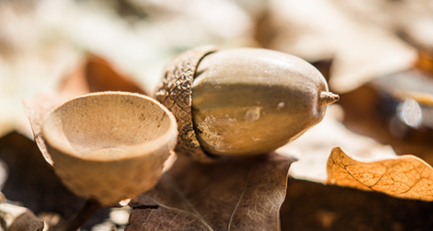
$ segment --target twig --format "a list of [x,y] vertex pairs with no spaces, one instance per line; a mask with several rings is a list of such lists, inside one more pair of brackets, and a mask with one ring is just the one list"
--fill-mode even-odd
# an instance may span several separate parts
[[88,198],[76,215],[69,223],[67,227],[66,231],[75,231],[83,225],[101,206],[101,204],[95,200],[89,199]]

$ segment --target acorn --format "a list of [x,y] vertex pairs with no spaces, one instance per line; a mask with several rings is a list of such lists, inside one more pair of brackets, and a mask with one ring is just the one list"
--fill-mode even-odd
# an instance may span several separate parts
[[307,129],[320,122],[323,118],[328,104],[336,102],[340,97],[328,91],[328,86],[326,80],[316,68],[307,62],[297,57],[281,52],[258,48],[243,48],[219,50],[214,47],[202,47],[182,53],[172,61],[166,69],[162,83],[155,93],[155,98],[172,111],[178,121],[179,139],[176,148],[177,153],[182,153],[200,161],[209,161],[218,156],[232,156],[262,154],[275,150],[302,135]]

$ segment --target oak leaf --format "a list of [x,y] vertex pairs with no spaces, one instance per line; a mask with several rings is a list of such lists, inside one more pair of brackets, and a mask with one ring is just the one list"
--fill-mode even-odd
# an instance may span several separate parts
[[30,210],[24,207],[2,202],[0,205],[0,222],[2,230],[13,231],[42,231],[44,228],[44,222],[40,219],[35,216]]
[[[35,143],[26,137],[16,132],[13,132],[0,138],[0,159],[6,167],[7,171],[7,177],[4,182],[0,182],[1,191],[9,202],[17,202],[22,206],[26,207],[38,216],[42,213],[53,213],[59,215],[65,219],[71,219],[84,201],[84,199],[76,196],[65,187],[55,173],[52,167],[44,159]],[[85,224],[85,228],[89,228],[107,218],[109,210],[105,208],[97,211],[93,217]],[[29,217],[24,217],[23,221],[29,221]]]
[[279,211],[285,197],[288,170],[293,160],[273,153],[264,155],[255,157],[224,160],[210,164],[197,163],[185,158],[179,158],[170,171],[166,172],[154,189],[138,196],[130,204],[134,209],[130,217],[130,223],[126,231],[147,230],[279,230]]
[[[266,41],[262,46],[292,54],[300,57],[311,62],[334,58],[329,85],[333,92],[339,93],[345,93],[350,91],[378,76],[385,74],[410,68],[416,58],[415,49],[387,30],[373,26],[365,20],[360,20],[352,15],[348,14],[346,10],[339,5],[345,4],[332,1],[322,1],[318,0],[302,1],[294,1],[276,0],[269,3],[271,12],[265,22],[261,21],[258,30],[260,42]],[[310,5],[315,5],[320,11],[313,10]],[[368,9],[370,10],[370,5],[366,4]]]
[[290,176],[298,179],[302,179],[322,183],[326,182],[327,178],[327,172],[326,165],[329,155],[331,149],[337,146],[342,147],[356,157],[370,159],[382,157],[395,157],[396,155],[392,148],[384,145],[368,137],[357,134],[351,131],[340,122],[344,116],[343,111],[339,105],[329,105],[324,118],[321,122],[308,130],[299,138],[278,149],[277,152],[282,155],[299,159],[290,168]]
[[52,165],[53,163],[50,156],[47,151],[42,135],[42,123],[45,116],[49,111],[64,102],[73,97],[89,93],[103,91],[125,91],[143,94],[147,94],[141,86],[130,78],[120,73],[114,66],[104,59],[95,55],[89,54],[86,60],[74,70],[71,74],[67,75],[63,78],[59,87],[58,92],[47,92],[41,93],[32,98],[23,101],[25,112],[29,120],[35,141],[40,149],[46,161]]
[[328,184],[351,187],[364,190],[381,192],[395,197],[428,201],[433,201],[433,168],[421,159],[411,155],[401,156],[394,158],[368,162],[362,162],[351,158],[340,148],[336,146],[332,151],[327,163],[328,179]]
[[433,225],[431,203],[426,201],[402,199],[385,194],[370,191],[358,190],[353,188],[319,184],[314,182],[289,178],[286,199],[281,208],[281,229],[285,231],[301,230],[302,231],[315,231],[319,230],[328,231],[346,231],[350,230],[365,231],[382,231],[433,230]]
[[130,77],[124,74],[108,61],[103,58],[93,54],[88,54],[87,58],[68,75],[65,76],[60,84],[59,89],[60,94],[67,95],[72,97],[93,92],[108,91],[124,91],[149,95],[140,85],[139,83],[135,81]]

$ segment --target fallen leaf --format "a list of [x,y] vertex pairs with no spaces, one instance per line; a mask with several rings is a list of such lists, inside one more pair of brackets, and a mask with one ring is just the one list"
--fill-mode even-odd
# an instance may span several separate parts
[[117,71],[108,61],[98,56],[89,54],[87,60],[81,65],[76,68],[76,70],[69,75],[65,76],[59,87],[59,92],[49,92],[41,93],[30,99],[23,100],[25,112],[29,120],[35,141],[40,149],[46,161],[52,165],[53,163],[51,158],[46,148],[42,135],[42,125],[45,115],[52,109],[69,99],[73,97],[93,92],[104,91],[124,91],[145,94],[147,93],[136,83],[133,80]]
[[[391,146],[398,156],[408,153],[412,153],[421,158],[429,164],[433,164],[433,116],[433,96],[433,83],[429,77],[416,70],[408,70],[383,76],[360,87],[353,91],[340,95],[341,99],[338,103],[344,110],[344,117],[343,124],[352,131],[364,136],[370,137],[383,144],[387,144]],[[353,155],[357,155],[352,151],[347,149],[349,147],[341,147]]]
[[84,62],[80,65],[70,74],[64,78],[60,85],[59,90],[60,94],[66,95],[71,97],[94,92],[107,91],[123,91],[143,94],[148,95],[141,86],[131,78],[123,74],[109,62],[103,58],[93,54],[89,54]]
[[258,30],[263,39],[258,38],[260,42],[265,41],[265,47],[289,53],[298,56],[311,62],[333,58],[331,73],[332,77],[329,83],[333,93],[343,93],[352,90],[376,77],[392,72],[403,70],[410,67],[416,58],[415,49],[404,42],[396,35],[388,29],[380,28],[371,24],[366,20],[360,20],[340,7],[338,1],[328,0],[289,1],[285,0],[271,0],[269,4],[271,15],[260,27],[267,30]]
[[[29,209],[37,215],[43,212],[52,212],[60,215],[66,219],[70,220],[86,199],[77,197],[64,186],[54,172],[53,168],[43,158],[40,151],[34,142],[26,137],[14,132],[0,138],[0,158],[7,167],[7,178],[1,190],[7,199],[10,201],[16,202]],[[108,217],[109,209],[104,208],[99,210],[84,227],[88,228],[95,224],[99,223]]]
[[375,191],[388,194],[395,197],[428,201],[433,201],[433,168],[422,160],[414,156],[409,155],[396,157],[397,158],[387,159],[369,162],[362,162],[353,159],[343,152],[341,148],[337,147],[333,149],[329,158],[327,167],[328,173],[328,184],[350,187],[370,191]]
[[403,139],[424,142],[428,144],[432,144],[433,126],[433,76],[415,69],[411,69],[405,71],[389,74],[373,80],[368,84],[377,92],[378,97],[375,108],[380,117],[385,120],[387,127],[392,135]]
[[433,53],[432,51],[422,50],[418,50],[418,58],[414,65],[415,67],[416,68],[420,70],[425,72],[425,73],[429,74],[430,77],[433,78]]
[[[429,0],[413,1],[406,1],[398,3],[391,1],[381,1],[369,0],[361,2],[354,0],[350,0],[346,1],[332,1],[348,15],[355,15],[355,19],[359,21],[367,22],[373,25],[389,30],[393,30],[406,42],[415,47],[422,48],[433,48],[433,31],[430,29],[433,25],[433,8],[429,6]],[[388,9],[385,11],[382,9]]]
[[369,159],[386,156],[387,157],[394,157],[396,155],[390,146],[384,145],[368,137],[357,134],[346,128],[340,121],[344,115],[342,109],[339,105],[330,105],[323,120],[318,124],[306,131],[301,137],[277,150],[279,154],[290,157],[294,157],[299,160],[292,164],[290,168],[290,176],[297,179],[301,179],[324,183],[327,178],[326,165],[330,151],[334,147],[339,146],[347,150],[355,156]]
[[274,153],[264,155],[248,158],[223,160],[217,163],[205,164],[194,162],[185,158],[179,158],[171,170],[165,173],[155,188],[139,196],[130,202],[130,206],[135,208],[130,217],[130,225],[125,229],[129,231],[142,230],[190,230],[279,230],[279,211],[285,196],[288,170],[293,160],[280,156]]
[[45,225],[49,227],[48,231],[63,231],[67,228],[68,222],[67,220],[58,214],[53,212],[44,212],[38,214],[38,218],[44,221]]
[[376,192],[359,190],[352,188],[329,185],[317,184],[317,183],[289,178],[286,198],[281,208],[281,230],[286,231],[300,230],[305,231],[329,230],[330,231],[345,231],[349,230],[358,231],[370,231],[377,230],[398,231],[433,230],[433,212],[431,202],[415,200],[406,200],[394,197],[381,193]]
[[42,231],[44,228],[44,222],[40,219],[35,216],[31,211],[26,208],[19,206],[7,203],[0,203],[0,220],[1,226],[3,230],[10,231]]

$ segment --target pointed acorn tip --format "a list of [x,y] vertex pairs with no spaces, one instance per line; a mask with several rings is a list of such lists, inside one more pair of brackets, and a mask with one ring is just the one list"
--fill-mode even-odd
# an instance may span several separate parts
[[331,93],[333,92],[322,91],[320,94],[320,102],[322,105],[326,105],[331,104],[337,102],[340,98],[341,97],[337,94]]

